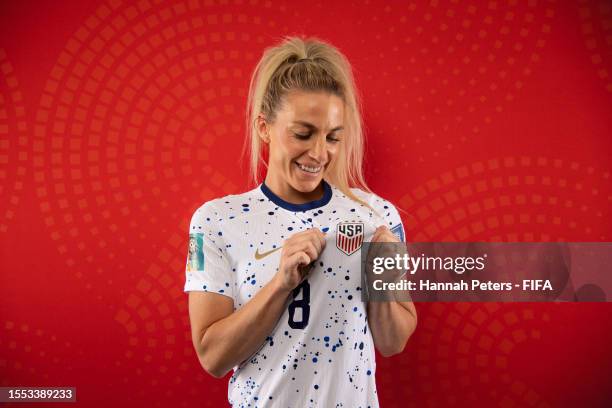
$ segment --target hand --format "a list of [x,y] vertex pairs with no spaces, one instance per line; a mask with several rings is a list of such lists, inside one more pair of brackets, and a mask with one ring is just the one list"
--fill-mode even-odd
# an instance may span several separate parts
[[370,242],[400,242],[396,235],[392,233],[388,227],[384,225],[380,225],[375,231]]
[[381,280],[386,283],[395,282],[407,272],[403,269],[394,269],[386,271],[381,274],[375,274],[373,271],[373,262],[374,258],[394,258],[399,254],[402,258],[406,252],[406,247],[390,230],[386,225],[380,225],[375,231],[370,241],[372,243],[389,243],[386,245],[370,245],[366,260],[366,278],[369,285],[376,280]]
[[[401,251],[403,246],[399,245],[376,245],[375,251],[372,245],[368,254],[367,259],[372,259],[375,257],[394,257],[398,253],[403,256],[404,251]],[[388,227],[384,225],[380,225],[375,231],[370,241],[373,243],[399,243],[401,242],[396,235],[392,233]]]
[[274,278],[276,279],[280,287],[285,290],[291,291],[301,283],[312,267],[314,262],[320,255],[325,246],[325,235],[319,228],[313,228],[294,234],[284,241],[280,259],[279,269]]

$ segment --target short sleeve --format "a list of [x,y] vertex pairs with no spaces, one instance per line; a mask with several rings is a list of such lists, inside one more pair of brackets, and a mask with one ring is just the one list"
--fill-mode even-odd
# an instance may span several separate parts
[[388,201],[378,196],[374,195],[372,205],[375,210],[377,211],[393,234],[402,242],[405,242],[405,233],[402,221],[398,211],[394,205]]
[[186,276],[184,291],[200,291],[218,293],[234,299],[234,274],[228,256],[222,230],[218,226],[219,215],[214,210],[210,203],[206,203],[196,210],[191,219],[189,229],[189,235],[187,261],[185,272]]

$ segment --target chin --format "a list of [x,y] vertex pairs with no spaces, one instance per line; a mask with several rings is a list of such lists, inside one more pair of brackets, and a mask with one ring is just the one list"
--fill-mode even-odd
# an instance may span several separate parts
[[319,185],[321,181],[322,180],[317,180],[319,181],[300,181],[295,183],[294,188],[299,191],[305,193],[309,193],[315,190]]

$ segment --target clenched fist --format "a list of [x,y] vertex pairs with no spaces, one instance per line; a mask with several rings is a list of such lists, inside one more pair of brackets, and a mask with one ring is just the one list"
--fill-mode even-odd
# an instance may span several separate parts
[[314,262],[320,255],[325,246],[325,235],[319,228],[313,228],[294,234],[284,241],[280,259],[279,268],[274,278],[278,281],[280,287],[288,291],[292,290],[300,284],[311,269]]

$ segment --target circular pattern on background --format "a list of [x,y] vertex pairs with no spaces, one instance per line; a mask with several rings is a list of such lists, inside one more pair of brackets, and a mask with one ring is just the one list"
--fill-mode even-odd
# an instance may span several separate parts
[[[243,110],[235,107],[238,100],[242,106],[246,86],[236,87],[236,82],[248,78],[247,66],[254,66],[253,42],[261,42],[244,7],[237,3],[226,7],[207,2],[170,2],[158,4],[144,0],[138,3],[111,1],[100,6],[68,40],[45,86],[35,121],[35,191],[48,230],[68,268],[96,298],[118,306],[119,311],[110,311],[126,330],[126,353],[111,367],[125,373],[124,364],[135,365],[136,379],[131,374],[121,378],[124,386],[145,381],[151,386],[162,385],[171,377],[174,385],[157,396],[143,390],[124,394],[127,400],[140,403],[149,399],[153,406],[166,406],[165,399],[176,400],[190,362],[198,362],[185,348],[189,333],[184,295],[177,272],[184,270],[184,260],[173,261],[183,240],[172,234],[170,252],[163,242],[170,232],[163,226],[178,224],[185,216],[176,209],[188,210],[195,204],[234,191],[236,186],[214,167],[229,157],[213,150],[218,140],[234,136],[242,143]],[[102,266],[115,264],[111,280]],[[101,287],[119,287],[114,296],[111,290],[92,292]],[[188,392],[193,395],[198,391],[191,382]],[[183,364],[175,365],[178,349]],[[188,224],[181,229],[188,234]],[[190,191],[180,190],[189,185]]]
[[[605,215],[600,211],[589,212],[590,208],[606,208],[600,203],[593,203],[592,199],[612,200],[610,196],[602,198],[598,191],[609,191],[610,175],[579,163],[547,158],[522,156],[498,158],[459,167],[428,181],[400,199],[399,203],[409,214],[404,218],[407,235],[413,241],[531,241],[568,240],[574,231],[586,234],[586,239],[592,239]],[[539,341],[551,318],[547,312],[521,304],[476,303],[470,304],[419,304],[419,328],[408,348],[417,350],[414,365],[408,360],[399,362],[401,377],[410,380],[399,394],[409,399],[422,392],[427,394],[428,402],[433,405],[451,405],[461,402],[457,395],[470,396],[476,401],[483,386],[491,391],[485,397],[493,403],[501,400],[521,405],[546,404],[542,396],[509,370],[508,361],[524,341]],[[117,313],[116,319],[128,331],[131,348],[125,352],[129,359],[143,347],[147,350],[146,363],[152,360],[164,350],[170,350],[177,339],[173,336],[143,344],[136,328],[144,326],[148,335],[167,331],[174,326],[168,315],[169,306],[160,302],[160,293],[167,293],[174,283],[177,293],[182,290],[170,274],[164,275],[164,271],[182,269],[185,260],[179,250],[186,247],[187,237],[176,235],[170,238],[165,249],[161,251],[156,264],[152,265],[136,287],[138,291],[127,298],[124,308]],[[387,359],[380,359],[377,378],[382,389],[396,381],[397,368],[398,361],[392,369]],[[189,333],[185,331],[183,356],[194,358]],[[579,227],[572,218],[576,207],[585,213],[584,224]],[[186,306],[180,293],[174,302],[181,305],[184,324],[188,325]],[[443,390],[463,391],[459,394],[440,393],[436,385],[440,379]],[[168,363],[159,358],[156,364],[165,370]],[[479,377],[470,379],[466,373],[482,372]],[[169,351],[164,356],[170,360],[175,355]],[[161,327],[148,321],[163,322]],[[499,375],[502,383],[493,381]],[[455,378],[463,379],[457,385]]]
[[[243,113],[247,77],[258,56],[249,50],[269,43],[283,21],[282,33],[301,27],[323,29],[316,18],[304,21],[298,5],[280,6],[267,1],[125,2],[112,0],[100,6],[70,37],[45,85],[34,123],[26,124],[12,69],[0,53],[0,113],[0,158],[0,174],[7,163],[7,180],[19,179],[27,169],[33,169],[35,194],[44,217],[44,226],[65,259],[67,269],[99,304],[110,304],[109,316],[97,316],[101,323],[114,318],[113,347],[122,353],[103,374],[130,391],[127,403],[158,405],[189,404],[187,396],[215,396],[203,403],[213,406],[227,394],[225,382],[208,379],[197,363],[189,335],[186,303],[182,288],[187,236],[185,216],[195,204],[236,190],[228,163],[233,151],[223,139],[242,133]],[[551,32],[559,31],[550,25],[558,2],[454,2],[442,5],[438,1],[381,6],[376,2],[354,9],[366,16],[377,37],[366,42],[376,52],[356,46],[355,56],[400,61],[410,54],[406,64],[388,68],[369,82],[368,97],[374,106],[385,106],[394,90],[408,103],[390,108],[392,117],[407,111],[419,113],[405,121],[414,135],[417,129],[427,130],[417,141],[418,146],[434,146],[431,157],[442,157],[457,145],[438,143],[456,132],[459,142],[478,142],[488,124],[523,92]],[[495,240],[522,240],[580,236],[598,240],[608,215],[597,211],[609,207],[609,175],[577,163],[541,157],[509,157],[466,165],[423,183],[400,201],[410,214],[404,216],[408,236],[424,238],[491,239],[486,229],[496,231]],[[545,332],[548,308],[501,305],[493,309],[480,305],[444,305],[442,309],[420,306],[420,327],[415,335],[417,370],[409,372],[407,363],[391,369],[391,360],[380,359],[379,384],[400,384],[412,402],[425,395],[428,401],[452,406],[462,394],[434,395],[438,375],[447,390],[464,390],[467,396],[483,384],[506,385],[508,389],[489,388],[498,394],[489,399],[522,405],[546,402],[508,372],[498,382],[494,375],[509,369],[506,361],[527,341],[539,341],[529,321]],[[453,374],[484,369],[486,374],[452,388]],[[503,326],[498,335],[510,339],[501,352],[489,327]],[[0,197],[15,208],[21,193],[7,189]],[[6,329],[6,339],[27,354],[28,343],[16,341],[15,331]],[[33,141],[13,138],[35,124]],[[390,128],[378,125],[387,113],[379,113],[367,122],[373,128]],[[0,215],[0,228],[10,226],[10,209]],[[305,6],[325,12],[332,5],[319,2]],[[405,80],[394,89],[388,86],[390,77]],[[271,11],[285,13],[294,20],[268,16]],[[153,393],[144,390],[168,383],[168,388]],[[20,370],[4,359],[0,366]],[[331,34],[339,27],[329,24]]]
[[28,171],[30,156],[28,150],[27,124],[25,116],[25,108],[23,96],[12,65],[8,60],[6,52],[0,48],[0,236],[7,232],[10,224],[14,220],[17,207],[19,205],[24,186],[25,177]]
[[406,380],[406,386],[394,391],[394,399],[399,402],[418,399],[430,406],[462,406],[468,403],[483,405],[497,405],[501,402],[522,406],[529,405],[547,405],[540,395],[521,380],[513,377],[509,368],[509,361],[521,351],[520,347],[523,342],[542,342],[542,334],[551,323],[549,313],[522,304],[479,303],[419,303],[419,328],[408,344],[405,361],[381,359],[377,363],[377,371],[384,374],[380,376],[379,389],[389,389],[395,379],[384,375],[385,372],[394,372]]
[[[145,275],[136,283],[134,292],[129,294],[115,316],[115,321],[123,327],[128,337],[128,342],[124,350],[124,356],[126,364],[137,364],[136,375],[145,376],[152,386],[164,384],[166,377],[172,372],[171,378],[178,384],[185,380],[185,376],[194,380],[196,384],[201,385],[204,378],[203,374],[192,378],[188,376],[197,367],[196,372],[202,373],[191,341],[186,296],[183,292],[183,282],[177,278],[176,271],[184,270],[186,257],[185,249],[187,242],[185,237],[174,234],[165,246],[161,249],[157,258],[148,268]],[[219,395],[226,393],[225,384],[217,383]],[[193,387],[193,380],[188,391],[192,395],[198,394],[198,390]],[[131,379],[127,375],[121,379],[126,385]],[[169,397],[175,396],[170,388],[167,393]],[[136,400],[140,400],[145,394],[141,394]],[[184,253],[185,257],[180,256]]]
[[[487,135],[485,128],[506,112],[508,107],[524,90],[524,86],[541,60],[541,53],[551,32],[552,20],[556,13],[556,0],[543,3],[511,1],[466,2],[452,1],[451,4],[432,2],[426,6],[415,1],[407,3],[390,4],[382,8],[375,2],[367,2],[372,9],[367,18],[357,20],[357,26],[364,25],[376,32],[376,43],[362,36],[360,43],[363,47],[391,44],[395,46],[369,50],[369,54],[385,63],[367,75],[364,90],[370,105],[389,107],[378,111],[366,112],[370,123],[389,123],[393,125],[373,126],[372,139],[385,139],[386,135],[375,132],[378,127],[396,134],[406,133],[414,148],[436,158],[445,156],[456,147],[457,143],[476,142]],[[436,140],[445,140],[457,133],[457,142],[441,144]],[[374,152],[375,156],[384,157],[391,152],[388,146],[384,151]],[[409,117],[398,122],[398,117],[409,112]],[[421,154],[418,162],[424,162],[429,158]],[[393,87],[388,86],[392,78],[395,83]],[[401,150],[406,154],[406,146],[402,145]]]
[[612,81],[609,70],[612,54],[612,5],[607,1],[589,2],[585,0],[580,0],[580,4],[578,14],[582,22],[581,26],[581,30],[584,37],[585,45],[590,55],[590,61],[597,70],[597,76],[605,85],[605,90],[612,93]]
[[[429,180],[399,200],[400,205],[408,214],[405,224],[407,235],[414,241],[476,241],[481,240],[493,242],[517,241],[520,233],[524,234],[523,239],[530,242],[606,240],[606,228],[600,224],[605,218],[603,208],[610,208],[612,201],[612,180],[608,171],[601,171],[589,166],[554,158],[521,156],[510,156],[467,164]],[[576,209],[581,212],[580,224],[575,220]],[[491,231],[500,231],[496,235]]]
[[[10,320],[4,320],[0,328],[0,348],[10,351],[10,358],[0,357],[0,370],[11,373],[10,379],[4,375],[0,380],[0,386],[4,387],[19,384],[30,386],[33,378],[46,383],[50,381],[57,381],[57,378],[53,378],[49,373],[32,364],[32,360],[47,360],[55,365],[77,356],[82,359],[83,353],[81,349],[76,354],[70,342],[64,342],[60,344],[58,337],[54,334],[47,333],[43,330],[33,328],[29,323],[20,323]],[[66,371],[73,371],[73,367],[67,364]]]
[[[255,65],[253,43],[263,43],[263,37],[256,32],[266,30],[259,17],[248,17],[254,8],[269,8],[271,3],[244,5],[240,2],[216,4],[212,2],[168,2],[159,4],[145,0],[137,3],[114,1],[101,5],[68,40],[45,86],[35,121],[35,190],[44,218],[45,225],[70,271],[98,301],[105,301],[120,310],[110,311],[126,331],[125,352],[111,367],[124,373],[127,360],[137,376],[123,376],[122,385],[142,390],[124,395],[130,402],[150,400],[152,406],[166,406],[165,398],[175,401],[184,386],[191,395],[201,392],[191,383],[183,384],[189,363],[198,361],[184,344],[190,344],[185,297],[177,271],[184,271],[184,259],[173,261],[183,240],[165,227],[174,229],[185,217],[177,208],[192,212],[194,204],[235,191],[236,186],[216,168],[227,165],[228,158],[237,156],[236,151],[220,153],[214,150],[219,139],[236,138],[238,148],[242,144],[245,92],[251,66]],[[163,399],[132,384],[145,382],[153,386],[164,384],[171,377],[174,385],[163,391]],[[112,280],[101,265],[114,265]],[[181,365],[174,364],[178,349],[181,353]],[[162,243],[171,234],[171,250]],[[197,383],[205,377],[200,370]],[[184,324],[176,323],[177,314]],[[188,225],[182,227],[187,236]]]
[[[599,209],[611,207],[612,195],[603,196],[600,192],[612,192],[610,173],[577,163],[543,157],[511,156],[467,164],[428,180],[399,199],[399,207],[406,211],[403,217],[407,240],[414,242],[508,242],[589,241],[605,240],[608,229],[600,223],[610,216]],[[467,397],[471,403],[490,405],[547,406],[548,402],[527,383],[510,370],[508,362],[524,342],[540,342],[551,324],[548,310],[557,304],[539,305],[535,307],[528,303],[418,303],[419,323],[414,336],[408,344],[406,358],[400,361],[378,360],[378,378],[382,389],[390,387],[397,377],[386,376],[385,372],[397,372],[397,365],[407,386],[395,390],[392,395],[399,401],[419,399],[424,392],[429,406],[462,405]],[[576,222],[576,208],[581,212],[580,223]]]
[[[245,75],[238,51],[241,42],[251,40],[250,35],[239,35],[222,25],[229,17],[212,12],[203,16],[197,3],[154,6],[145,1],[135,6],[113,3],[101,6],[67,43],[50,75],[37,113],[34,131],[37,147],[34,160],[40,163],[34,174],[37,195],[46,225],[61,254],[66,254],[66,263],[81,280],[84,270],[102,273],[99,263],[128,258],[147,248],[143,245],[135,246],[134,236],[143,241],[149,236],[160,235],[159,214],[167,214],[176,221],[181,218],[171,209],[192,204],[180,191],[185,178],[191,179],[191,187],[202,200],[234,188],[222,174],[204,163],[212,161],[210,149],[216,139],[238,133],[240,126],[228,123],[242,123],[241,116],[230,104],[243,93],[223,83]],[[103,237],[114,236],[112,245]],[[173,203],[162,197],[175,196]],[[124,270],[127,266],[120,263],[117,269]],[[200,29],[205,26],[211,31],[206,33]],[[91,290],[93,281],[84,286]]]

